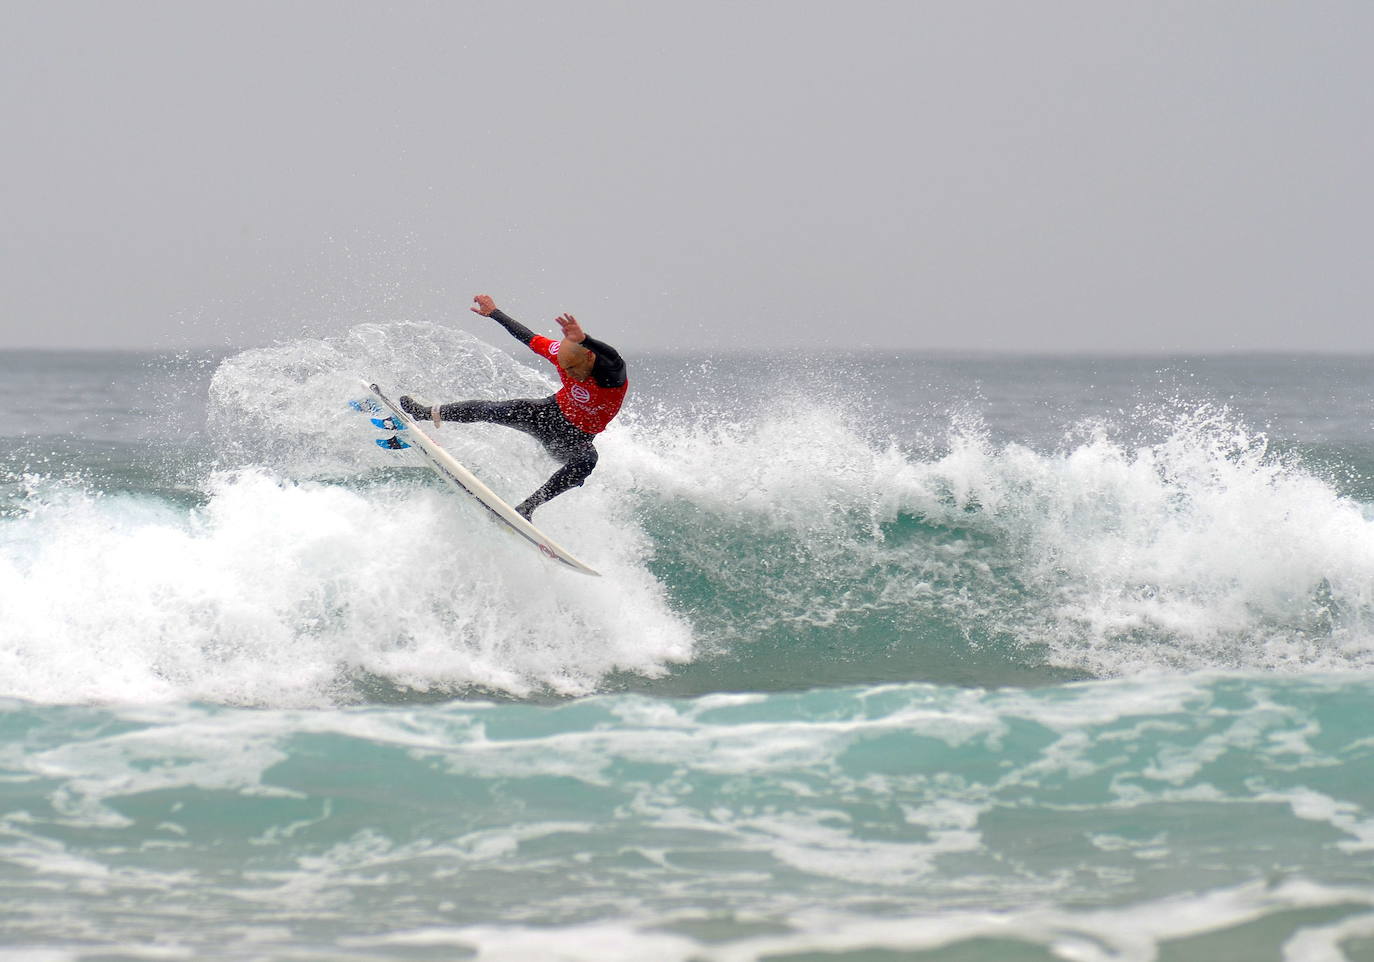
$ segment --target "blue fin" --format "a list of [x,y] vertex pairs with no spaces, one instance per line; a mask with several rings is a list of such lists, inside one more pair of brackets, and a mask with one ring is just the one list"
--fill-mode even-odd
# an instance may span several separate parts
[[383,430],[398,431],[405,430],[407,426],[394,417],[378,418],[373,417],[371,421],[373,425]]
[[399,437],[393,436],[389,438],[380,438],[376,439],[376,444],[383,449],[398,450],[409,448],[411,445],[399,439]]
[[347,405],[354,410],[365,413],[377,413],[381,411],[380,405],[373,399],[369,398],[365,398],[360,400],[350,400]]

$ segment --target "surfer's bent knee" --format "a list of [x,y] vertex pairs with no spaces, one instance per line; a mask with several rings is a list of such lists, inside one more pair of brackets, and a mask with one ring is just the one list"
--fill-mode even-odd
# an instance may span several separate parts
[[581,486],[592,472],[599,460],[599,456],[594,446],[589,444],[575,451],[565,464],[565,470],[571,486]]

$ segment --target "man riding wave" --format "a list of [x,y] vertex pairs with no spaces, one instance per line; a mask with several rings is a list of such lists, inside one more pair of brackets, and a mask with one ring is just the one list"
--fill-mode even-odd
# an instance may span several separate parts
[[519,430],[537,439],[562,467],[514,510],[529,521],[535,508],[573,487],[581,486],[597,464],[598,454],[592,441],[618,413],[628,390],[626,364],[614,348],[585,334],[575,317],[567,313],[556,318],[564,337],[557,341],[536,334],[500,310],[490,296],[478,294],[472,311],[495,320],[520,341],[556,366],[562,383],[558,392],[546,398],[499,401],[475,400],[429,405],[404,395],[398,400],[402,409],[414,419],[432,419],[436,425],[443,421],[496,423]]

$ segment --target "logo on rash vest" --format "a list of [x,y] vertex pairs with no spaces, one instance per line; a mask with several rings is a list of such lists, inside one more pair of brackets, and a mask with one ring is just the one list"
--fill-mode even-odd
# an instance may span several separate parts
[[561,346],[561,341],[553,341],[549,348],[549,353],[555,356],[559,353]]
[[580,385],[574,384],[571,388],[571,393],[574,399],[581,403],[585,404],[589,402],[591,398],[590,392],[584,387]]

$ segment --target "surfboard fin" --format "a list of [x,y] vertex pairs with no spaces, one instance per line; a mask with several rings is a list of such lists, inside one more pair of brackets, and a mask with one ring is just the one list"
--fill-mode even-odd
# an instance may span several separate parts
[[372,414],[381,412],[381,408],[377,401],[369,398],[358,400],[352,400],[348,401],[348,406],[353,410],[365,413]]
[[371,418],[372,424],[380,429],[392,431],[401,431],[406,430],[406,425],[400,422],[398,418],[393,417],[375,418]]
[[376,439],[376,444],[383,449],[398,450],[409,448],[411,445],[403,441],[397,436],[393,436],[389,438],[380,438]]

